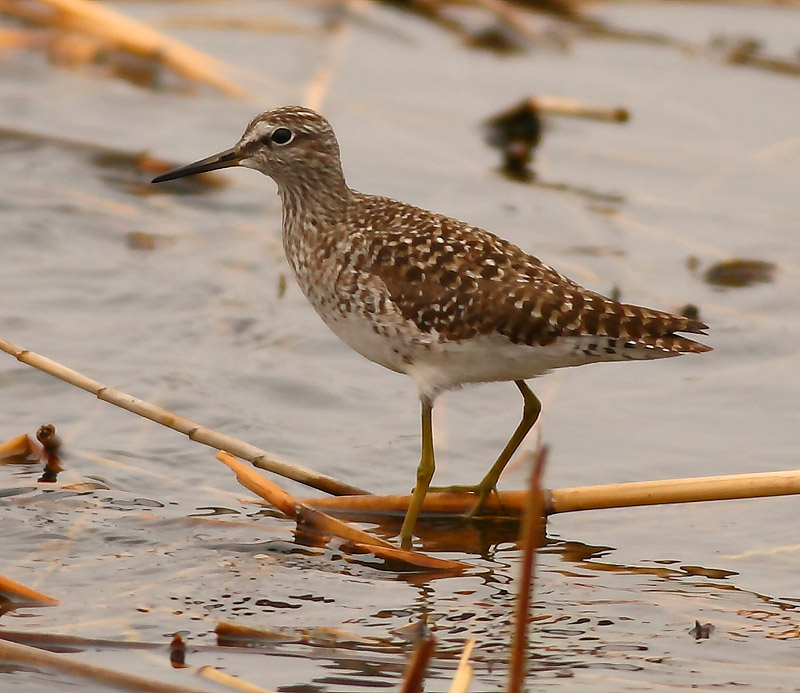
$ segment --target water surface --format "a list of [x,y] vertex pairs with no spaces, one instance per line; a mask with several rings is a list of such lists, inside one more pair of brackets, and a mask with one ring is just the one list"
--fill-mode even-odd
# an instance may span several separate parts
[[[251,116],[268,107],[301,101],[326,64],[334,70],[322,107],[338,132],[350,185],[455,215],[505,236],[592,289],[669,311],[693,303],[710,327],[711,354],[666,361],[569,369],[533,382],[545,410],[528,446],[539,436],[552,448],[546,482],[553,487],[796,468],[797,464],[800,319],[797,79],[724,63],[709,52],[603,39],[574,39],[565,53],[544,49],[506,59],[467,49],[435,27],[385,8],[369,8],[368,19],[331,36],[314,8],[285,3],[180,4],[137,2],[114,7],[152,23],[200,15],[286,18],[310,29],[271,35],[234,29],[172,28],[172,34],[242,68],[236,76],[259,97],[238,102],[212,92],[151,91],[87,72],[56,69],[34,52],[4,54],[0,126],[187,162],[233,145]],[[475,637],[476,690],[502,690],[519,555],[512,533],[480,526],[479,551],[447,553],[476,566],[463,577],[430,579],[399,575],[331,546],[305,547],[294,542],[293,523],[261,510],[209,450],[7,358],[0,360],[0,439],[52,422],[65,441],[65,482],[93,479],[100,487],[82,492],[37,488],[38,467],[0,466],[4,536],[0,572],[62,599],[59,608],[8,611],[0,626],[9,630],[161,644],[157,651],[86,646],[75,657],[209,690],[214,687],[168,665],[167,645],[174,631],[185,631],[191,665],[211,664],[275,690],[340,691],[397,687],[412,644],[393,631],[424,617],[440,642],[426,691],[446,690],[465,639]],[[418,408],[413,383],[359,358],[326,330],[289,277],[280,244],[280,209],[271,181],[245,169],[220,174],[229,185],[193,194],[141,193],[148,175],[98,164],[97,150],[8,137],[0,141],[2,230],[0,336],[102,381],[288,458],[377,492],[408,491],[419,454]],[[787,498],[572,514],[551,518],[537,576],[529,686],[648,690],[699,687],[795,690],[798,679],[798,500]],[[436,406],[438,484],[478,481],[517,422],[521,403],[514,386],[494,384],[447,394]],[[622,198],[614,204],[584,194],[510,182],[495,172],[499,156],[482,142],[481,121],[531,94],[553,94],[631,110],[627,125],[550,118],[534,165],[540,181]],[[798,14],[789,8],[662,4],[592,9],[620,27],[659,32],[701,48],[716,34],[757,33],[768,51],[789,56],[796,48]],[[774,281],[734,290],[704,283],[704,270],[731,257],[775,263]],[[289,632],[288,640],[255,651],[215,648],[218,621]],[[51,675],[10,671],[1,676],[14,690],[33,691],[64,682]],[[302,634],[329,626],[353,638],[324,648]],[[500,486],[522,487],[527,469],[511,465]],[[716,626],[709,639],[696,641],[690,632],[696,620]],[[131,233],[154,234],[153,250],[131,248]]]

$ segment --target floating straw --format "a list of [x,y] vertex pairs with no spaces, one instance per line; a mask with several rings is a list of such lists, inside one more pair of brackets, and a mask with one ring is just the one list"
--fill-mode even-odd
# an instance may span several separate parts
[[460,562],[436,558],[414,552],[396,548],[386,541],[330,516],[299,501],[287,492],[228,453],[220,452],[216,457],[235,473],[239,482],[290,517],[297,521],[298,528],[315,531],[316,533],[343,538],[359,548],[385,559],[404,563],[415,567],[434,570],[459,571],[468,568],[466,564]]
[[102,400],[184,434],[192,440],[229,453],[246,460],[258,467],[334,495],[364,494],[366,491],[296,464],[282,460],[261,449],[240,440],[213,430],[163,408],[120,391],[110,388],[42,355],[23,349],[0,338],[0,350],[13,356],[22,362],[93,394]]
[[0,575],[0,595],[4,597],[14,604],[23,605],[56,606],[60,602],[54,598]]
[[202,693],[196,688],[191,688],[126,673],[76,660],[73,655],[55,654],[38,648],[11,642],[0,639],[0,658],[6,665],[11,664],[23,665],[46,671],[54,672],[90,681],[94,684],[101,684],[117,690],[134,691],[145,691],[149,693]]
[[[577,511],[666,504],[753,498],[800,494],[800,470],[781,471],[637,482],[544,490],[546,515]],[[404,513],[410,499],[408,495],[392,496],[369,495],[353,497],[302,499],[302,501],[324,510],[367,515],[371,513]],[[458,515],[468,512],[474,504],[475,498],[472,494],[445,492],[430,492],[425,499],[422,511],[429,514]],[[520,516],[528,493],[524,491],[501,491],[488,499],[483,510],[484,515]]]
[[[40,0],[41,4],[47,5],[54,10],[53,17],[42,17],[43,21],[50,20],[59,27],[97,37],[107,43],[136,54],[157,59],[163,64],[190,79],[204,83],[234,97],[244,97],[249,95],[245,89],[223,75],[225,66],[223,62],[171,38],[140,22],[127,17],[100,3],[86,0]],[[33,19],[27,3],[2,2],[2,8],[5,12],[17,14]]]
[[800,494],[800,470],[783,471],[648,481],[550,490],[547,513],[551,514],[584,510],[721,500],[726,500]]

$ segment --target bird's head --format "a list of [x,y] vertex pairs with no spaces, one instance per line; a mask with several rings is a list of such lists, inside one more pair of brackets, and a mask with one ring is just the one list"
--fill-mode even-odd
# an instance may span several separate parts
[[234,166],[241,166],[257,170],[274,179],[282,191],[298,188],[329,189],[344,185],[337,140],[332,128],[326,119],[314,111],[306,108],[293,106],[273,109],[263,113],[253,119],[236,145],[222,152],[161,174],[153,179],[154,184],[196,174]]

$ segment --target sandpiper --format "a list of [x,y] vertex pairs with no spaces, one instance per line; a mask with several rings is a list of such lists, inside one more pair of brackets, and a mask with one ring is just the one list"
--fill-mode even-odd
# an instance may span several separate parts
[[507,240],[469,224],[392,199],[360,193],[346,186],[337,139],[326,118],[302,106],[271,109],[253,119],[235,147],[156,177],[154,183],[238,165],[259,171],[275,180],[282,203],[282,236],[285,253],[300,287],[323,321],[351,348],[380,365],[411,377],[418,389],[422,415],[422,451],[414,490],[400,534],[402,547],[411,547],[413,530],[435,469],[431,411],[438,394],[471,382],[514,381],[523,396],[523,414],[519,425],[483,480],[471,489],[477,496],[472,512],[477,512],[494,489],[502,471],[538,417],[542,405],[524,381],[556,368],[599,362],[650,359],[710,351],[710,347],[676,333],[704,334],[708,326],[697,320],[615,301],[583,288]]

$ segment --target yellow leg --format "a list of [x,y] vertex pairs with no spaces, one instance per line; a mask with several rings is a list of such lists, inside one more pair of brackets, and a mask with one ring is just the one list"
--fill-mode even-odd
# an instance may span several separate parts
[[476,503],[466,515],[471,517],[478,513],[492,492],[496,491],[496,484],[505,467],[524,439],[538,418],[541,411],[541,403],[523,380],[514,381],[523,396],[524,401],[522,419],[510,439],[489,471],[478,485],[474,489],[478,496]]
[[435,468],[432,426],[432,402],[422,398],[422,448],[421,459],[417,471],[415,488],[400,532],[401,547],[406,550],[411,549],[413,531],[425,497],[427,493]]

